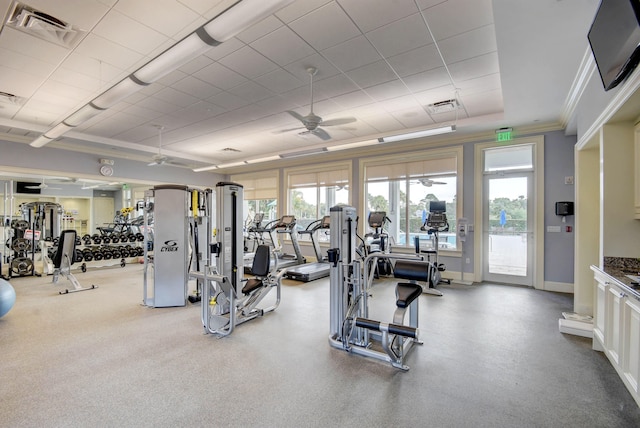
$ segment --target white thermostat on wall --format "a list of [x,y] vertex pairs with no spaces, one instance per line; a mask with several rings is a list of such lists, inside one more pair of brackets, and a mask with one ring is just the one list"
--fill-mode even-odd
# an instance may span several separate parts
[[100,168],[100,174],[102,174],[104,176],[112,176],[114,171],[112,166],[108,165],[102,165]]

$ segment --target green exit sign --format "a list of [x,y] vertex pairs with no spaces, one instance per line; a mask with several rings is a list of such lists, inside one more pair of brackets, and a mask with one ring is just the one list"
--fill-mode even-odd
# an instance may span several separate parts
[[512,128],[503,128],[496,130],[496,139],[498,142],[502,142],[509,141],[513,139]]

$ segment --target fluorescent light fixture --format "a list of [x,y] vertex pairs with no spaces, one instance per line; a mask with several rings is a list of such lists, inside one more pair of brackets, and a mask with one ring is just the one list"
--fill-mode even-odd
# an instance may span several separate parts
[[247,28],[263,19],[283,7],[293,2],[293,0],[268,1],[262,0],[244,0],[239,2],[211,21],[203,26],[204,30],[214,39],[219,42],[223,42],[228,40]]
[[194,32],[171,47],[142,67],[134,73],[134,77],[145,83],[151,83],[157,80],[200,55],[211,48],[212,46],[206,43]]
[[54,139],[55,139],[59,137],[71,129],[72,129],[72,127],[67,125],[66,124],[62,122],[58,124],[53,128],[49,130],[44,134],[47,138]]
[[191,170],[194,172],[202,172],[216,169],[219,167],[216,165],[210,165],[212,166],[201,167],[193,169]]
[[[227,40],[285,6],[289,4],[294,0],[241,0],[220,14],[153,59],[123,80],[119,82],[65,119],[62,123],[35,139],[30,145],[34,147],[42,147],[71,128],[79,125],[100,112],[111,107],[136,92],[143,87],[157,80],[205,52],[209,49]],[[58,128],[61,124],[67,128]],[[216,167],[207,167],[208,170]]]
[[386,143],[399,141],[418,138],[436,135],[453,132],[457,129],[455,125],[449,125],[441,127],[429,129],[421,131],[414,132],[384,137],[377,139],[381,143]]
[[328,151],[327,147],[321,147],[323,148],[318,148],[301,151],[281,154],[278,156],[282,159],[294,158],[304,156],[316,154],[326,152]]
[[69,126],[74,127],[79,125],[102,112],[103,111],[96,108],[90,104],[86,104],[78,110],[71,115],[66,118],[63,122]]
[[93,100],[92,104],[99,108],[106,109],[111,107],[134,93],[143,87],[129,77],[127,77],[115,85]]
[[327,147],[327,151],[334,152],[332,151],[337,151],[349,149],[360,147],[368,146],[376,144],[380,143],[379,142],[378,140],[366,140],[368,141],[364,141],[346,144],[334,146],[329,146]]
[[247,160],[246,163],[251,164],[260,163],[270,161],[279,160],[280,158],[280,156],[274,155],[276,156],[271,156],[257,159]]
[[248,163],[245,161],[239,161],[241,162],[236,162],[219,165],[218,164],[218,168],[229,168],[244,165]]
[[39,136],[35,140],[30,143],[30,146],[35,148],[39,148],[49,143],[53,140],[53,138],[49,138],[43,135]]

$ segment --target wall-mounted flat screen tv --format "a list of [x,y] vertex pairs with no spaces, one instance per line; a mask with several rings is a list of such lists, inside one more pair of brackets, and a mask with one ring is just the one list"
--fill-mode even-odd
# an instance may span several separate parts
[[633,72],[640,60],[640,0],[602,0],[588,34],[588,39],[606,92],[617,86],[629,75]]

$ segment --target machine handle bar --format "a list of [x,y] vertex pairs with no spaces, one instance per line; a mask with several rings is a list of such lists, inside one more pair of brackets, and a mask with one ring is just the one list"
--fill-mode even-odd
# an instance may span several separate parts
[[418,338],[418,329],[413,327],[402,325],[390,323],[385,323],[377,321],[359,317],[355,319],[355,325],[358,327],[366,328],[366,329],[394,334],[406,337],[414,338]]

